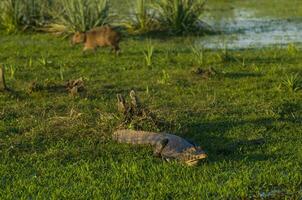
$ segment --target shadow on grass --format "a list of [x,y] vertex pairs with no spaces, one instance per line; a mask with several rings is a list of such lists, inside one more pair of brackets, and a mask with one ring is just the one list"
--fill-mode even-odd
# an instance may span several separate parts
[[2,95],[6,95],[13,99],[24,100],[26,100],[28,96],[25,92],[17,90],[11,88],[7,88],[7,90],[6,91],[0,92],[0,96]]
[[229,72],[225,74],[224,73],[224,77],[234,79],[246,78],[251,77],[261,77],[262,75],[261,73],[247,72]]
[[246,58],[245,61],[247,63],[255,63],[270,64],[274,64],[274,63],[278,64],[282,63],[293,64],[298,62],[298,61],[297,57],[290,57],[281,55],[277,57],[260,57]]
[[[195,142],[205,148],[209,155],[209,162],[215,162],[221,160],[243,160],[243,159],[251,161],[260,160],[266,160],[274,158],[274,155],[269,155],[263,154],[259,155],[253,154],[245,155],[241,153],[241,149],[245,149],[251,152],[255,149],[259,148],[267,142],[266,138],[244,139],[233,139],[225,137],[224,134],[231,129],[249,124],[266,127],[267,131],[275,128],[274,123],[278,121],[285,121],[281,119],[265,118],[255,120],[228,121],[211,122],[201,123],[193,123],[186,126],[186,132],[189,132],[185,136],[195,140]],[[289,122],[299,123],[291,121]]]
[[48,81],[40,83],[36,82],[37,81],[33,81],[28,84],[27,89],[29,93],[36,92],[45,91],[43,92],[58,93],[66,93],[66,84],[61,82],[55,81]]
[[125,29],[122,31],[123,35],[124,35],[131,38],[140,40],[148,38],[152,39],[156,39],[165,40],[175,37],[200,37],[210,35],[220,35],[225,34],[220,31],[221,30],[216,30],[208,24],[206,22],[200,21],[199,24],[199,30],[181,32],[179,33],[174,32],[176,31],[163,30],[159,30],[149,31],[145,33],[135,34],[128,34]]
[[137,92],[141,92],[146,90],[145,88],[138,86],[127,86],[121,85],[107,84],[103,84],[100,89],[97,90],[99,91],[94,91],[93,93],[89,93],[89,98],[95,98],[100,95],[104,98],[110,100],[112,100],[112,98],[116,99],[116,95],[118,94],[122,94],[124,96],[128,96],[130,91],[133,90]]

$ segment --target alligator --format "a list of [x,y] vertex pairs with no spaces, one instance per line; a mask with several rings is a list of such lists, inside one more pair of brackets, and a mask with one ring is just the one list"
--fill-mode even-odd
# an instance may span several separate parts
[[167,161],[176,160],[186,164],[190,166],[194,166],[198,164],[200,160],[204,159],[208,156],[200,147],[178,136],[172,134],[164,133],[157,133],[153,132],[141,131],[130,130],[126,129],[127,130],[118,130],[113,133],[113,140],[114,140],[120,143],[153,145],[154,149],[153,152],[154,156],[161,157]]

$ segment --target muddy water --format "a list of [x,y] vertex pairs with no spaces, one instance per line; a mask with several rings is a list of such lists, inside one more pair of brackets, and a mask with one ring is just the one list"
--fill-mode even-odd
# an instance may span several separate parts
[[[286,46],[293,43],[302,47],[302,0],[207,0],[206,7],[202,20],[212,26],[214,30],[220,31],[220,34],[210,35],[199,38],[196,42],[202,45],[206,48],[210,48],[217,49],[226,47],[230,49],[251,48],[259,48],[278,45],[279,46]],[[137,0],[112,0],[112,4],[113,8],[117,8],[118,12],[126,16],[129,15],[132,5]]]
[[217,2],[209,5],[206,13],[204,17],[204,21],[211,25],[215,30],[219,30],[222,34],[209,35],[201,38],[198,42],[199,43],[206,48],[212,48],[216,49],[223,48],[233,49],[250,48],[259,48],[278,45],[279,46],[286,46],[289,44],[294,44],[302,47],[302,1],[298,1],[292,0],[288,1],[282,0],[265,0],[267,1],[262,0],[254,1],[256,0],[244,1],[233,0],[222,3]]

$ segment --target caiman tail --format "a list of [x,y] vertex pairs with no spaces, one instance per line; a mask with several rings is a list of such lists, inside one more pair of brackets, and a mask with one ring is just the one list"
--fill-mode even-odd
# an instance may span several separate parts
[[114,140],[120,143],[137,144],[147,144],[154,145],[158,142],[162,140],[164,136],[162,134],[151,132],[142,131],[126,130],[118,130],[114,132],[112,137],[113,139]]

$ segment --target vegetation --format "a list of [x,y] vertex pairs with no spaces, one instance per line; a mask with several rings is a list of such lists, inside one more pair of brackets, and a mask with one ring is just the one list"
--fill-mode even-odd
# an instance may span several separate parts
[[145,60],[146,65],[150,67],[152,64],[152,59],[154,51],[154,46],[153,46],[151,41],[148,42],[150,43],[148,43],[145,51],[143,52]]
[[[150,42],[125,38],[122,44],[123,53],[118,58],[102,49],[96,54],[81,55],[81,47],[71,49],[67,41],[44,34],[22,35],[0,35],[3,39],[0,51],[0,60],[7,66],[15,66],[14,78],[10,76],[10,69],[6,67],[7,85],[13,92],[0,93],[0,199],[28,198],[81,199],[105,197],[115,199],[144,199],[148,198],[165,199],[169,198],[176,199],[191,198],[213,199],[259,198],[266,195],[275,198],[287,197],[294,200],[301,196],[302,126],[302,92],[292,92],[285,87],[279,87],[284,74],[295,74],[300,70],[299,65],[302,61],[301,51],[297,52],[294,57],[288,57],[288,53],[282,49],[274,48],[234,51],[228,50],[228,55],[237,58],[226,62],[217,59],[223,52],[203,49],[204,63],[224,73],[205,79],[191,72],[199,62],[191,50],[191,42],[152,40],[152,45],[156,51],[152,60],[152,68],[146,66],[142,53]],[[199,144],[207,151],[209,158],[198,167],[189,168],[176,163],[169,164],[152,156],[151,148],[136,147],[114,143],[110,139],[110,135],[120,124],[121,120],[116,107],[116,94],[121,93],[126,96],[132,88],[136,90],[142,102],[165,123],[160,127],[139,121],[141,127],[146,127],[150,130],[162,130],[178,134]],[[58,87],[68,80],[83,77],[86,91],[73,98]],[[30,94],[28,89],[33,80],[38,86]],[[16,51],[24,41],[28,41],[27,45],[22,47],[22,51]],[[245,58],[245,66],[239,62]],[[44,46],[46,40],[48,45]]]
[[0,8],[4,11],[0,15],[0,23],[3,29],[10,33],[26,29],[28,28],[53,32],[66,32],[85,31],[97,26],[99,26],[108,23],[109,13],[109,4],[108,0],[4,0],[0,2]]
[[143,33],[155,31],[168,31],[170,34],[175,35],[193,33],[199,33],[203,31],[200,26],[201,21],[201,17],[204,12],[205,0],[160,0],[152,1],[148,4],[146,0],[137,0],[133,10],[133,14],[128,21],[128,23],[124,23],[128,29],[130,33]]
[[130,7],[134,8],[132,9],[132,13],[125,22],[125,19],[121,24],[125,26],[128,30],[129,33],[134,34],[141,34],[156,30],[158,30],[159,26],[159,25],[155,18],[155,14],[153,10],[151,8],[150,4],[147,3],[146,0],[136,0],[135,4]]
[[[86,30],[95,25],[105,23],[114,12],[112,1],[108,2],[95,13],[90,11],[95,1],[74,0],[74,4],[69,0],[48,1],[52,10],[32,9],[38,14],[22,14],[29,12],[21,9],[23,4],[3,4],[15,2],[32,2],[28,0],[2,0],[0,6],[9,5],[12,9],[6,9],[1,13],[0,88],[0,199],[209,199],[300,199],[302,195],[302,96],[301,73],[302,53],[300,44],[248,49],[232,49],[225,43],[223,49],[209,49],[206,44],[201,47],[201,40],[208,42],[205,37],[155,37],[150,40],[143,36],[124,36],[121,43],[122,55],[116,56],[101,48],[94,54],[82,54],[82,47],[71,47],[68,41],[48,34],[31,33],[21,34],[5,34],[25,29],[40,30],[40,25],[48,24],[47,28],[65,31]],[[170,132],[201,145],[209,157],[197,167],[186,167],[176,162],[168,163],[152,156],[152,148],[118,144],[111,140],[112,131],[122,127]],[[131,21],[134,33],[148,33],[148,17],[154,18],[160,30],[165,26],[170,33],[181,35],[193,30],[198,18],[194,15],[188,23],[181,13],[190,13],[185,5],[195,5],[198,1],[174,1],[167,5],[164,0],[152,1],[137,1],[138,5],[146,5],[135,11],[142,11],[143,15],[137,15],[137,21]],[[125,117],[118,112],[116,94],[127,96],[133,88],[147,111],[125,123]],[[288,7],[289,1],[272,0],[274,6],[269,7],[269,1],[262,2],[271,10],[286,15],[285,23],[289,23],[291,15],[282,11]],[[235,1],[252,6],[252,2],[259,7],[258,1]],[[179,22],[186,21],[186,26],[168,21],[168,17]],[[155,13],[168,13],[167,9],[173,9],[167,17]],[[224,1],[213,1],[215,5],[226,5]],[[296,5],[301,7],[301,0],[292,0]],[[225,11],[218,7],[221,16],[225,17]],[[60,7],[66,9],[64,13],[58,13]]]
[[61,26],[54,26],[57,25],[63,25],[68,32],[86,31],[94,27],[104,25],[102,24],[108,23],[109,11],[109,4],[108,0],[60,0],[56,2],[60,8],[60,12],[53,11],[55,24],[52,24],[52,27],[60,27],[61,31]]
[[283,85],[289,89],[290,90],[294,91],[294,92],[299,90],[302,89],[302,80],[299,74],[297,72],[296,74],[286,75],[286,77],[283,81]]
[[0,3],[0,7],[1,11],[0,16],[0,26],[4,29],[9,33],[16,32],[19,30],[24,30],[30,28],[34,28],[39,27],[44,25],[49,18],[48,12],[48,8],[50,5],[50,0],[2,0]]
[[[0,24],[6,31],[10,33],[29,28],[53,32],[66,32],[85,31],[97,26],[105,24],[109,22],[110,15],[109,11],[110,7],[109,0],[4,0],[0,2],[0,8],[4,11],[0,15]],[[115,19],[114,23],[119,24],[126,27],[129,33],[134,34],[139,34],[162,30],[168,31],[174,34],[183,34],[189,32],[197,31],[204,4],[201,0],[194,1],[190,0],[160,0],[149,3],[145,0],[136,0],[131,14],[119,20]]]
[[153,7],[156,11],[159,16],[158,19],[162,27],[166,27],[170,33],[174,34],[182,34],[196,32],[200,32],[200,27],[198,27],[199,23],[201,20],[201,16],[204,12],[204,8],[205,2],[204,0],[158,0],[153,3]]
[[199,66],[203,66],[205,64],[204,62],[204,58],[203,47],[191,46],[191,49],[194,56],[194,60]]

